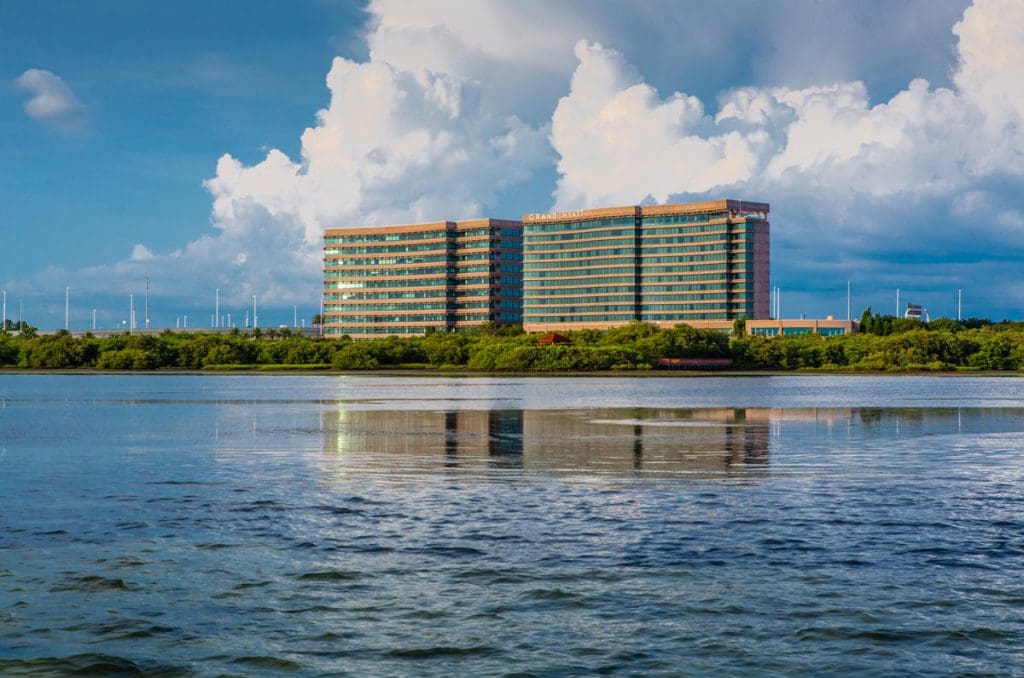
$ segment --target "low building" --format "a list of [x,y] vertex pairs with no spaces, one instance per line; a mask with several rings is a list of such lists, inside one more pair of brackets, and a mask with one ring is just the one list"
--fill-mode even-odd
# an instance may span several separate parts
[[[745,320],[744,325],[745,333],[749,335],[766,336],[788,336],[806,334],[818,334],[824,336],[832,336],[856,333],[859,329],[859,322],[851,320],[836,320],[831,315],[824,319],[779,319],[773,318],[767,319]],[[709,329],[731,334],[734,329],[734,322],[716,321],[692,321],[685,323],[698,329]]]
[[522,272],[522,224],[516,220],[479,219],[394,226],[327,229],[324,240],[324,336],[361,338],[423,334],[429,330],[448,331],[491,323],[502,324],[521,324]]

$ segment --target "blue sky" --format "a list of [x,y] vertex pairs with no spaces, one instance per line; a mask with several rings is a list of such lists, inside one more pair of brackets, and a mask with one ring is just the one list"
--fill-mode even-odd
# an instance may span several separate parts
[[952,314],[955,289],[964,288],[965,315],[1024,318],[1024,192],[1024,98],[1016,82],[1024,68],[1024,8],[1014,0],[841,2],[735,0],[716,4],[662,0],[630,2],[443,0],[432,2],[157,2],[9,0],[0,5],[0,252],[0,285],[8,290],[8,317],[24,289],[27,319],[43,327],[63,327],[65,286],[72,286],[72,326],[88,327],[93,307],[103,327],[126,318],[129,293],[140,297],[150,276],[154,325],[171,326],[187,312],[193,324],[209,324],[215,287],[237,320],[257,294],[264,324],[290,323],[294,305],[306,319],[319,309],[319,234],[324,227],[486,216],[508,217],[555,208],[733,196],[772,203],[773,282],[782,286],[784,316],[845,315],[846,280],[853,281],[855,309],[895,310],[895,290],[939,316]]

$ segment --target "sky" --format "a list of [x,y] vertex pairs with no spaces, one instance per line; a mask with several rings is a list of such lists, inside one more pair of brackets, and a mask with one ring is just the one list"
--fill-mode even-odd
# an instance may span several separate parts
[[1024,46],[1024,4],[1018,0],[725,0],[715,3],[675,0],[592,0],[272,1],[0,0],[0,287],[7,290],[7,316],[16,319],[22,297],[25,319],[45,329],[63,327],[69,286],[71,328],[111,327],[125,323],[132,294],[142,326],[141,301],[149,279],[152,327],[209,326],[218,289],[221,311],[241,326],[256,296],[261,326],[288,324],[319,312],[322,229],[475,217],[518,218],[526,212],[729,198],[771,203],[772,284],[780,286],[783,317],[846,317],[848,281],[855,317],[866,307],[896,313],[896,299],[924,305],[933,317],[956,317],[957,290],[962,290],[963,316],[1024,319]]

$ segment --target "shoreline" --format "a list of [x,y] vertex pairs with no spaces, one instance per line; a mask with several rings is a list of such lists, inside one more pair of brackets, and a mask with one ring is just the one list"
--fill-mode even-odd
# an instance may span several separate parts
[[557,378],[562,377],[597,378],[610,377],[677,378],[699,378],[716,377],[735,378],[792,376],[809,377],[939,377],[965,378],[970,377],[981,377],[1024,378],[1024,372],[1015,370],[1000,371],[996,370],[979,371],[961,370],[939,371],[898,371],[801,370],[643,370],[569,371],[497,371],[454,369],[381,369],[359,370],[309,369],[186,369],[120,370],[89,368],[61,368],[49,369],[9,367],[0,367],[0,376],[8,374],[82,376],[106,375],[201,376],[358,376],[363,375],[405,377],[517,377]]

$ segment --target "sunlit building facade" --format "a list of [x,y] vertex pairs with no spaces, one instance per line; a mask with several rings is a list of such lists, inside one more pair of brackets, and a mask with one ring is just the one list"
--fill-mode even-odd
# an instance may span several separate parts
[[327,229],[324,239],[324,335],[338,337],[346,335],[356,338],[425,334],[428,330],[451,331],[489,323],[512,324],[522,323],[522,223],[514,220],[478,219],[395,226]]
[[542,331],[611,328],[635,320],[664,325],[733,320],[737,318],[761,319],[769,316],[769,275],[770,239],[767,204],[733,200],[722,200],[698,203],[611,208],[525,215],[523,222],[523,321],[526,331]]

